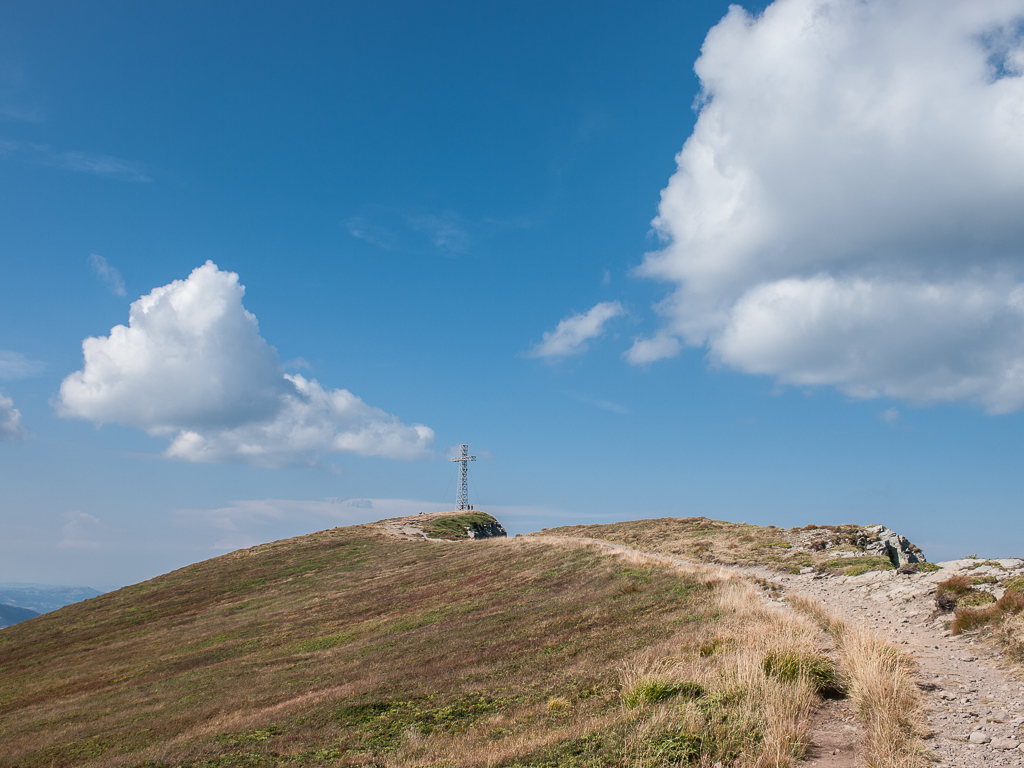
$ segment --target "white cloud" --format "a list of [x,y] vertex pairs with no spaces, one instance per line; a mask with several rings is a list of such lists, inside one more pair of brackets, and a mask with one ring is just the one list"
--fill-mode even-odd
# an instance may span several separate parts
[[108,284],[115,295],[122,296],[127,296],[124,282],[120,273],[115,267],[111,266],[103,256],[93,253],[89,258],[90,265],[97,276],[98,276]]
[[434,431],[422,425],[405,426],[395,417],[370,406],[346,390],[326,388],[299,375],[285,375],[276,350],[260,336],[257,320],[242,304],[244,289],[235,273],[221,271],[210,260],[187,278],[156,289],[131,304],[128,327],[115,325],[109,336],[87,338],[83,343],[85,367],[64,379],[56,406],[61,416],[127,424],[173,438],[165,456],[182,460],[206,462],[237,461],[269,466],[313,462],[326,453],[341,452],[405,459],[430,457]]
[[105,528],[97,517],[81,512],[73,512],[66,515],[71,520],[62,527],[62,537],[57,547],[63,549],[97,549],[101,546],[98,540],[105,531]]
[[559,322],[553,331],[544,332],[541,342],[533,347],[527,354],[531,357],[556,358],[579,354],[587,350],[586,342],[603,334],[605,324],[610,320],[624,314],[624,309],[618,301],[599,303],[585,313],[575,314]]
[[670,334],[664,332],[660,332],[653,337],[645,339],[637,338],[631,348],[624,353],[626,360],[633,365],[645,365],[663,359],[672,357],[678,354],[681,348],[679,340]]
[[[698,121],[677,159],[678,168],[664,192],[655,225],[667,246],[646,258],[639,274],[676,283],[675,293],[658,308],[668,320],[661,335],[708,348],[712,359],[742,371],[776,376],[782,383],[832,385],[858,398],[885,395],[917,401],[969,400],[997,413],[1024,408],[1024,141],[1024,0],[977,3],[942,0],[777,0],[755,19],[736,5],[708,35],[696,67],[704,89]],[[644,363],[675,350],[645,339],[628,354],[629,362]]]
[[410,227],[416,231],[422,233],[428,237],[433,246],[444,252],[459,254],[464,253],[470,248],[471,238],[459,216],[451,212],[446,212],[440,215],[432,214],[409,216],[408,221]]
[[0,393],[0,442],[20,440],[26,439],[27,433],[21,422],[21,414],[15,407],[12,399]]
[[21,353],[7,350],[0,350],[0,379],[17,379],[29,377],[42,371],[46,365],[40,361],[30,360]]
[[[353,498],[348,499],[298,500],[283,499],[237,500],[215,509],[180,509],[173,513],[178,525],[190,531],[189,540],[205,540],[204,549],[229,550],[333,527],[361,524],[391,518],[417,515],[422,513],[454,511],[454,502],[432,502],[413,499]],[[572,516],[560,510],[532,505],[484,505],[483,510],[497,517],[509,531],[509,535],[559,524]]]
[[895,408],[889,408],[882,413],[882,420],[887,424],[894,426],[899,423],[901,417],[899,411]]

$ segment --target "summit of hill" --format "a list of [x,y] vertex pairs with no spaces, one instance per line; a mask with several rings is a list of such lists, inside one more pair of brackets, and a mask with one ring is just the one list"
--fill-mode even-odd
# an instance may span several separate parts
[[878,552],[887,530],[880,526],[810,527],[788,530],[696,518],[651,520],[555,529],[509,538],[494,517],[478,511],[457,511],[333,529],[229,553],[26,621],[0,631],[0,766],[94,766],[227,768],[231,766],[552,766],[789,765],[823,756],[832,725],[844,722],[834,754],[879,765],[924,766],[926,729],[913,658],[799,591],[826,583],[889,585],[935,577],[921,556],[914,570]]

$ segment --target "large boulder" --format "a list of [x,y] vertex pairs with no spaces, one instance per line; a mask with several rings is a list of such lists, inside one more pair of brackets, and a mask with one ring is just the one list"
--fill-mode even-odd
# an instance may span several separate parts
[[868,533],[877,534],[878,540],[869,544],[866,548],[869,553],[888,556],[894,567],[898,569],[911,564],[925,562],[926,560],[920,549],[903,536],[883,526],[879,525],[865,528]]

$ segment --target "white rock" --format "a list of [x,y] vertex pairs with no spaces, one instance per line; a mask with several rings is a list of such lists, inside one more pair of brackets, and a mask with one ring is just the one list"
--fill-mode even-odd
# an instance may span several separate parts
[[973,731],[970,735],[968,740],[974,744],[986,744],[991,742],[992,740],[990,736],[981,731]]
[[996,749],[1005,750],[1009,750],[1016,749],[1020,746],[1020,742],[1011,738],[999,738],[991,742],[991,746]]

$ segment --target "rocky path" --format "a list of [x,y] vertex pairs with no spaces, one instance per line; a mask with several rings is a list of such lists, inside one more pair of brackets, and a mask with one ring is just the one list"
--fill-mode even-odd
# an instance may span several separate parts
[[[939,564],[941,570],[932,573],[902,574],[892,571],[874,571],[858,576],[838,576],[810,573],[782,576],[779,572],[719,565],[713,567],[756,575],[779,586],[783,604],[789,595],[811,597],[841,615],[851,625],[864,627],[908,651],[918,662],[930,733],[927,743],[937,761],[936,768],[973,768],[979,766],[1024,766],[1024,685],[1012,676],[994,649],[969,632],[953,637],[944,625],[953,615],[935,616],[935,590],[938,583],[959,573],[979,577],[997,574],[1000,578],[1024,572],[1024,560],[979,561],[967,559]],[[863,728],[848,700],[825,701],[812,725],[812,749],[807,768],[851,768],[863,764],[859,754]],[[691,564],[685,560],[647,552],[611,542],[589,539],[611,552],[634,553],[675,565]],[[996,597],[1003,593],[998,587],[990,586]]]
[[[893,572],[873,572],[856,577],[839,577],[808,574],[788,576],[760,573],[781,586],[783,594],[806,595],[840,613],[851,624],[864,626],[910,652],[920,665],[921,685],[926,698],[928,722],[933,735],[928,742],[940,765],[958,768],[970,766],[1024,766],[1024,686],[1003,669],[997,654],[974,635],[951,636],[943,627],[944,616],[933,620],[935,584],[957,572],[965,572],[975,563],[968,561],[952,561],[937,573],[904,575]],[[1010,569],[1020,569],[1024,561],[1001,561]]]

